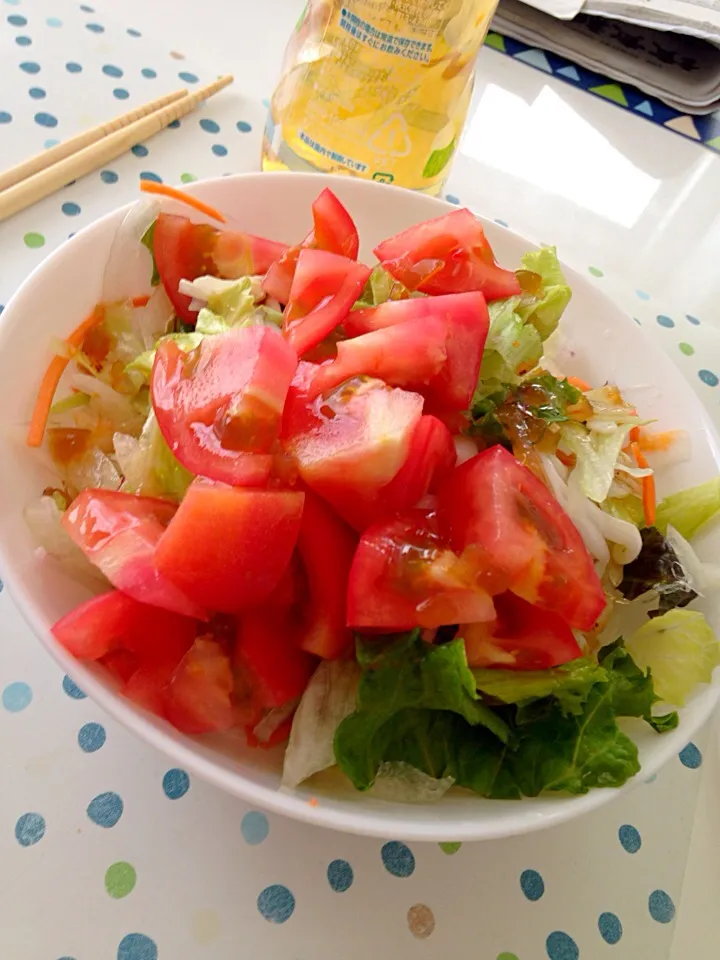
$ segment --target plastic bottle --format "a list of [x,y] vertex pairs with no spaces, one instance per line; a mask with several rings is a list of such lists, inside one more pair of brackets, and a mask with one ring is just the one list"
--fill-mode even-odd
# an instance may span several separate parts
[[309,0],[286,49],[281,79],[271,102],[263,144],[262,169],[343,173],[396,184],[431,194],[438,194],[447,176],[466,116],[472,90],[474,62],[495,8],[496,0]]

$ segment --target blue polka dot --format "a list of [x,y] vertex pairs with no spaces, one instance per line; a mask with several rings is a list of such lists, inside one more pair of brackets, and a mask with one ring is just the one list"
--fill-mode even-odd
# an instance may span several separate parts
[[80,5],[80,10],[87,13],[94,13],[95,9],[88,5]]
[[84,699],[87,695],[79,688],[69,676],[65,675],[62,682],[63,690],[70,698],[78,700]]
[[447,202],[448,202],[454,205],[459,205],[460,201],[458,197],[454,195],[450,194],[446,194],[445,198]]
[[14,26],[23,26],[27,25],[27,20],[24,16],[18,15],[9,15],[7,18],[8,23]]
[[58,124],[57,118],[53,115],[45,112],[36,113],[34,118],[36,123],[42,126],[53,128]]
[[494,222],[506,228],[509,226],[507,222],[501,219],[495,219]]
[[15,831],[15,835],[18,842],[21,846],[26,847],[32,846],[41,840],[45,834],[46,824],[45,820],[39,813],[24,813],[16,822]]
[[347,861],[340,859],[336,859],[329,864],[327,871],[327,876],[330,887],[335,892],[344,893],[351,887],[354,879],[354,875],[352,867]]
[[578,960],[579,956],[579,950],[574,940],[568,935],[561,931],[555,931],[547,937],[546,944],[546,950],[549,960]]
[[185,82],[193,84],[198,82],[198,77],[194,74],[190,72],[183,71],[178,74],[179,78]]
[[382,862],[388,872],[397,877],[404,878],[411,876],[415,869],[415,859],[413,853],[404,843],[397,841],[392,841],[383,845],[381,852]]
[[700,325],[701,321],[697,318],[691,315],[686,315],[686,317],[687,321],[693,325],[697,326]]
[[15,37],[16,44],[22,47],[26,47],[32,45],[32,41],[30,37],[23,35]]
[[702,369],[697,372],[699,377],[702,382],[711,387],[716,387],[720,381],[715,373],[706,369]]
[[150,68],[143,68],[141,71],[142,76],[146,78],[152,79],[157,77],[156,71]]
[[20,69],[29,74],[36,74],[40,72],[40,66],[38,63],[30,61],[25,61],[19,64]]
[[618,831],[618,838],[624,850],[629,853],[633,854],[638,852],[642,845],[642,841],[641,836],[637,828],[629,824],[623,824]]
[[219,124],[215,121],[211,119],[207,118],[203,118],[199,120],[199,126],[205,131],[209,133],[215,134],[219,132],[220,128]]
[[30,97],[34,99],[42,99],[46,97],[46,92],[43,88],[35,87],[31,87],[28,92]]
[[614,914],[610,912],[604,912],[599,916],[598,923],[598,928],[601,936],[605,942],[611,945],[617,944],[622,936],[623,930],[622,925],[618,917]]
[[177,119],[168,124],[168,128],[171,129],[176,129],[180,127],[181,125],[181,120]]
[[0,111],[0,123],[10,123],[12,120],[12,115],[8,112],[4,111]]
[[[0,304],[0,314],[1,316],[4,310],[4,305],[2,304]],[[2,581],[0,581],[0,592],[2,592],[2,590],[3,586]]]
[[69,201],[62,204],[61,209],[64,214],[68,216],[78,216],[81,212],[81,208],[78,204],[74,202]]
[[675,906],[671,897],[663,890],[657,889],[650,894],[648,902],[648,906],[650,914],[653,920],[660,923],[669,923],[674,919],[675,913]]
[[142,35],[139,31],[133,28],[128,28],[126,32],[132,37],[137,38],[141,37]]
[[118,947],[117,954],[117,960],[157,960],[158,954],[157,944],[152,939],[145,935],[140,933],[130,933],[123,938]]
[[81,64],[72,61],[66,63],[65,67],[68,73],[80,73],[83,69]]
[[221,144],[213,144],[211,149],[213,153],[217,156],[223,157],[227,155],[228,151],[226,147]]
[[60,141],[55,138],[49,138],[44,141],[43,145],[45,149],[49,149],[57,145]]
[[645,783],[649,785],[653,783],[657,780],[657,774],[653,774],[645,780]]
[[246,121],[238,121],[236,125],[238,130],[242,133],[247,133],[251,132],[252,128],[251,124]]
[[256,811],[250,811],[244,815],[241,824],[241,832],[244,839],[249,845],[258,845],[264,841],[268,835],[269,831],[269,824],[267,818],[262,812]]
[[684,766],[691,769],[696,769],[700,767],[702,763],[702,754],[698,747],[691,741],[679,754],[679,759]]
[[666,315],[656,315],[656,322],[661,326],[667,328],[672,328],[676,325],[673,319]]
[[529,869],[522,872],[520,879],[521,890],[528,900],[533,901],[539,900],[543,895],[545,891],[544,882],[541,875],[535,870]]
[[148,155],[149,151],[147,147],[142,144],[136,144],[131,148],[131,152],[137,157],[144,157]]
[[169,799],[174,800],[181,798],[186,794],[190,786],[190,780],[188,774],[183,770],[179,768],[172,768],[166,772],[163,778],[162,785],[164,793]]
[[87,23],[86,28],[91,32],[99,34],[104,32],[105,28],[101,25],[96,23]]
[[110,184],[114,184],[119,180],[118,175],[115,171],[109,170],[103,170],[100,174],[101,180],[105,183]]
[[123,70],[115,65],[107,64],[102,66],[102,72],[107,76],[115,78],[119,78],[123,76]]
[[123,88],[116,88],[112,91],[115,98],[122,100],[128,99],[130,95],[127,89]]
[[295,899],[291,891],[285,886],[278,884],[274,884],[265,888],[259,895],[257,901],[258,910],[265,919],[273,923],[285,923],[292,915],[295,908]]
[[650,295],[643,290],[637,289],[635,292],[637,297],[644,301],[648,301],[650,299]]
[[31,687],[26,683],[22,681],[17,681],[7,685],[4,689],[2,695],[2,703],[6,710],[12,713],[17,713],[27,708],[32,701],[33,695]]
[[106,741],[106,733],[105,729],[101,724],[94,722],[89,722],[82,726],[78,733],[78,745],[85,753],[92,753],[102,748]]
[[116,825],[122,815],[124,807],[121,797],[112,791],[97,795],[87,807],[87,816],[96,824],[104,828],[110,828]]
[[153,172],[147,171],[142,171],[139,175],[140,180],[146,180],[159,183],[162,183],[162,180],[160,176]]
[[49,17],[45,20],[47,25],[53,28],[57,28],[62,27],[63,23],[59,18],[55,17]]

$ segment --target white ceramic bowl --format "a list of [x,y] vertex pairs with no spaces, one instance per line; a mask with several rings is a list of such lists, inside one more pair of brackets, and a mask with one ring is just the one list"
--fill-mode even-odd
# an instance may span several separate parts
[[[515,802],[483,800],[463,791],[452,792],[433,805],[396,804],[368,798],[330,778],[294,792],[279,788],[282,751],[248,750],[236,736],[189,738],[120,697],[102,674],[70,657],[52,638],[50,625],[88,595],[52,558],[39,559],[23,520],[23,509],[54,479],[39,454],[21,442],[42,373],[50,355],[50,338],[66,336],[99,299],[108,250],[127,208],[110,214],[79,233],[41,264],[7,305],[0,322],[0,570],[24,616],[45,647],[80,686],[122,724],[165,753],[180,766],[246,801],[312,824],[373,836],[434,841],[476,840],[522,833],[559,823],[608,802],[622,791],[597,789],[579,798],[560,796]],[[565,371],[596,383],[611,380],[648,416],[656,417],[663,428],[692,426],[693,460],[675,468],[662,478],[661,493],[708,479],[718,472],[718,444],[707,415],[678,370],[654,344],[646,339],[636,324],[581,275],[566,270],[575,296],[562,322]],[[291,244],[304,236],[309,226],[311,201],[329,183],[354,216],[362,240],[361,258],[371,259],[374,244],[408,226],[452,209],[448,203],[398,189],[360,180],[301,174],[253,174],[196,183],[191,192],[231,215],[239,227]],[[633,783],[649,777],[683,747],[710,714],[720,690],[715,686],[701,689],[683,710],[678,730],[659,737],[641,723],[632,728],[644,767]],[[491,222],[483,223],[500,262],[514,268],[531,243]],[[708,551],[720,544],[720,534],[706,544]],[[139,294],[137,284],[123,293]],[[717,611],[708,612],[718,627]]]

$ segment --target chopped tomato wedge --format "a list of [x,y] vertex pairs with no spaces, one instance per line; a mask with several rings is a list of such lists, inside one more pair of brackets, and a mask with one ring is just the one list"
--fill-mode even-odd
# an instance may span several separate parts
[[235,717],[232,699],[233,685],[233,675],[230,660],[216,641],[208,637],[199,637],[181,661],[168,684],[163,699],[167,719],[180,731],[189,734],[199,734],[230,729],[234,725]]
[[195,601],[210,609],[231,613],[263,602],[278,585],[289,563],[297,541],[303,509],[304,493],[291,491],[243,489],[197,478],[191,485],[156,549],[156,562],[159,572]]
[[[434,411],[465,410],[469,407],[477,384],[481,361],[489,327],[489,319],[485,297],[478,292],[390,301],[373,308],[352,311],[343,323],[348,336],[355,337],[392,326],[418,322],[430,317],[445,322],[447,335],[446,341],[447,359],[436,376],[426,385],[419,387]],[[341,348],[345,344],[338,344],[338,356]]]
[[272,466],[271,450],[279,436],[285,399],[297,365],[295,353],[275,328],[257,326],[230,330],[223,334],[205,338],[195,350],[184,354],[172,340],[162,342],[158,348],[151,379],[152,403],[161,432],[175,456],[191,472],[215,480],[241,486],[263,486],[267,480]]
[[357,230],[351,216],[342,204],[329,188],[325,188],[312,204],[313,228],[301,243],[288,249],[269,268],[263,282],[263,287],[267,294],[283,304],[288,304],[293,279],[300,251],[304,248],[315,248],[344,256],[353,260],[357,258],[359,247],[359,240]]
[[326,659],[337,659],[352,650],[352,634],[346,625],[346,598],[348,578],[357,543],[357,536],[322,499],[307,490],[297,549],[302,560],[307,586],[308,600],[298,615],[301,623],[299,641],[302,649]]
[[300,251],[284,316],[284,334],[299,357],[319,343],[339,325],[344,321],[352,306],[359,297],[371,271],[369,267],[334,253],[304,248]]
[[52,632],[60,644],[78,659],[89,660],[97,660],[118,648],[129,634],[133,621],[134,605],[138,602],[119,591],[114,590],[92,598],[76,607],[54,624]]
[[205,609],[190,599],[172,582],[160,573],[155,563],[155,551],[157,544],[174,515],[177,506],[166,501],[99,489],[89,489],[82,492],[71,504],[61,519],[63,526],[91,562],[96,565],[115,587],[140,602],[199,619],[208,619]]
[[445,323],[437,317],[427,316],[422,318],[371,332],[352,339],[338,342],[336,359],[319,367],[313,381],[312,395],[324,393],[345,381],[361,375],[376,377],[390,385],[415,389],[427,387],[440,372],[447,358],[446,344],[448,332]]
[[362,536],[352,565],[348,586],[348,624],[354,628],[393,631],[407,630],[415,627],[434,628],[442,625],[493,620],[495,616],[492,600],[486,591],[477,585],[474,567],[445,546],[439,536],[432,516],[420,511],[413,511],[393,520],[370,527]]
[[520,670],[539,670],[551,668],[582,656],[582,652],[568,624],[557,614],[530,604],[512,593],[504,593],[493,599],[497,617],[494,622],[470,624],[460,628],[458,635],[464,637],[468,664],[472,667],[493,667]]
[[211,225],[194,223],[186,217],[162,213],[156,218],[153,236],[153,251],[158,273],[171,303],[184,322],[194,324],[198,314],[189,309],[191,298],[178,292],[180,280],[185,279],[193,280],[200,276],[211,275],[229,279],[255,274],[261,274],[288,249],[286,245],[241,232],[219,230]]
[[579,533],[569,517],[540,480],[501,446],[495,446],[468,460],[454,471],[438,492],[438,511],[441,531],[456,552],[472,551],[492,593],[508,590],[543,609],[554,611],[572,626],[585,631],[592,627],[606,605],[605,595],[591,558]]
[[407,459],[413,434],[421,416],[423,401],[419,395],[387,386],[378,380],[353,381],[344,385],[325,399],[319,397],[308,406],[303,400],[301,388],[293,401],[300,409],[286,411],[286,424],[303,425],[306,429],[284,439],[286,449],[297,461],[300,475],[305,483],[327,500],[348,523],[360,529],[365,525],[367,501],[375,502],[379,493],[397,474]]
[[135,655],[126,650],[118,649],[110,652],[99,658],[98,662],[102,664],[105,669],[123,685],[127,683],[140,666],[138,659]]
[[291,612],[267,605],[245,611],[240,619],[233,659],[236,695],[239,701],[249,697],[254,705],[264,709],[278,707],[301,696],[304,691],[315,668],[317,661],[307,653],[300,649],[296,638],[298,626]]
[[521,287],[515,274],[498,266],[480,223],[468,209],[461,209],[411,227],[380,244],[374,251],[379,260],[392,276],[411,290],[418,290],[432,295],[481,291],[488,301],[521,294]]

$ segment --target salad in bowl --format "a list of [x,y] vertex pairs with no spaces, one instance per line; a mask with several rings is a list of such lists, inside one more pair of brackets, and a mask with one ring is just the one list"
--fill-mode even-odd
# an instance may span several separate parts
[[[481,223],[468,209],[454,209],[388,236],[363,258],[354,219],[330,186],[320,191],[306,213],[308,232],[289,245],[235,228],[221,211],[185,193],[145,181],[143,190],[162,195],[133,205],[113,234],[100,302],[60,341],[37,390],[25,443],[51,462],[54,480],[29,501],[24,514],[38,549],[94,593],[55,621],[52,636],[68,653],[105,673],[121,696],[187,735],[230,735],[253,751],[283,754],[282,785],[289,790],[330,769],[376,801],[435,802],[452,788],[499,801],[621,787],[641,770],[634,733],[640,723],[660,738],[679,726],[678,708],[712,677],[720,647],[698,603],[720,587],[720,568],[699,559],[692,540],[720,511],[720,477],[659,497],[655,483],[692,454],[688,432],[663,429],[614,383],[580,380],[576,353],[562,349],[562,317],[572,295],[553,247],[532,250],[511,266],[499,264]],[[148,292],[138,296],[128,278],[130,259],[147,271]]]

